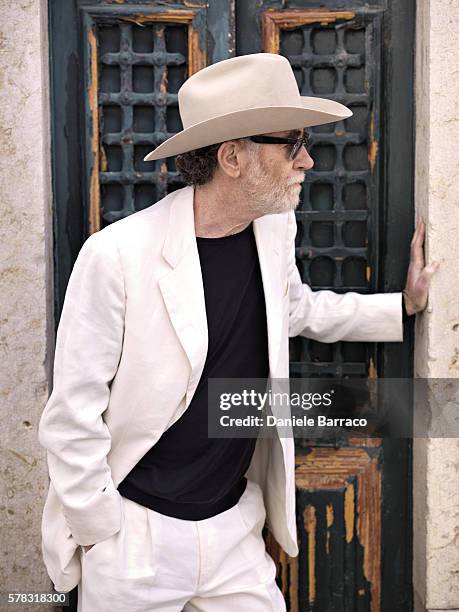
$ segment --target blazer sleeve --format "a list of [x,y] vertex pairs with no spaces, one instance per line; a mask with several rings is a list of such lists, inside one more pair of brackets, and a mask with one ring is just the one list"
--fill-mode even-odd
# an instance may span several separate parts
[[125,299],[124,280],[117,246],[111,236],[103,230],[87,238],[80,251],[70,276],[56,338],[53,389],[39,423],[39,442],[46,449],[50,480],[62,504],[66,522],[77,544],[88,545],[105,539],[120,530],[122,509],[121,496],[114,486],[107,457],[111,444],[110,432],[102,416],[108,405],[110,392],[109,386],[116,373],[121,355],[124,331]]
[[402,293],[394,293],[365,295],[354,292],[340,294],[327,290],[312,291],[307,284],[302,283],[295,259],[295,244],[296,228],[295,212],[289,213],[287,236],[287,259],[290,301],[289,310],[289,337],[300,335],[325,343],[331,343],[339,341],[360,341],[373,342],[378,341],[391,342],[401,342],[403,338],[402,309]]

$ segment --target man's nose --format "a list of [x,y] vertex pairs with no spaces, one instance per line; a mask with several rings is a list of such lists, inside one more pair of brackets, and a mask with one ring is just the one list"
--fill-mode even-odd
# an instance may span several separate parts
[[313,168],[314,162],[312,158],[309,154],[304,144],[299,151],[294,161],[293,168],[302,168],[305,170],[309,170]]

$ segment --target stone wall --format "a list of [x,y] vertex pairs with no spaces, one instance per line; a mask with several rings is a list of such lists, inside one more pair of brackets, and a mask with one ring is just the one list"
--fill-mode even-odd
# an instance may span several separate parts
[[51,349],[53,342],[52,273],[52,237],[48,79],[48,34],[46,2],[38,0],[18,1],[0,0],[0,212],[0,290],[1,300],[0,323],[0,437],[1,441],[0,452],[0,591],[15,589],[49,590],[50,584],[41,556],[40,521],[48,480],[44,453],[37,440],[37,425],[49,392]]
[[[433,282],[427,312],[418,318],[416,326],[415,376],[432,378],[430,400],[432,410],[447,406],[450,419],[457,415],[457,399],[452,396],[453,387],[444,379],[459,378],[459,292],[457,287],[459,278],[459,104],[459,29],[459,3],[455,0],[422,0],[417,3],[416,88],[416,216],[423,216],[427,223],[427,261],[439,260],[441,264]],[[459,439],[434,438],[429,440],[414,440],[414,581],[416,610],[458,610],[459,603]]]

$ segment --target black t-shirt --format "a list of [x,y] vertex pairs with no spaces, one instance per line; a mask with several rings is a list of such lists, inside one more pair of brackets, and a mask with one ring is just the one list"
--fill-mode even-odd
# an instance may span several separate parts
[[163,514],[187,520],[201,520],[225,511],[237,503],[246,486],[244,475],[249,466],[257,439],[212,439],[207,436],[208,420],[208,378],[268,378],[269,368],[265,300],[253,228],[251,223],[244,231],[221,238],[197,238],[203,281],[208,329],[208,352],[201,378],[191,402],[184,414],[168,429],[125,478],[118,488],[121,495]]

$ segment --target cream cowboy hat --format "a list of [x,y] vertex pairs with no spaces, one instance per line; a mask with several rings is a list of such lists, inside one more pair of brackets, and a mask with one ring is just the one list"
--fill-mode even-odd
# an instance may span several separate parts
[[353,113],[346,106],[328,99],[301,96],[289,60],[279,54],[259,53],[236,57],[213,64],[192,75],[181,87],[178,92],[179,110],[184,129],[165,141],[145,157],[144,161],[157,160],[203,147],[233,139],[330,123],[350,117]]

